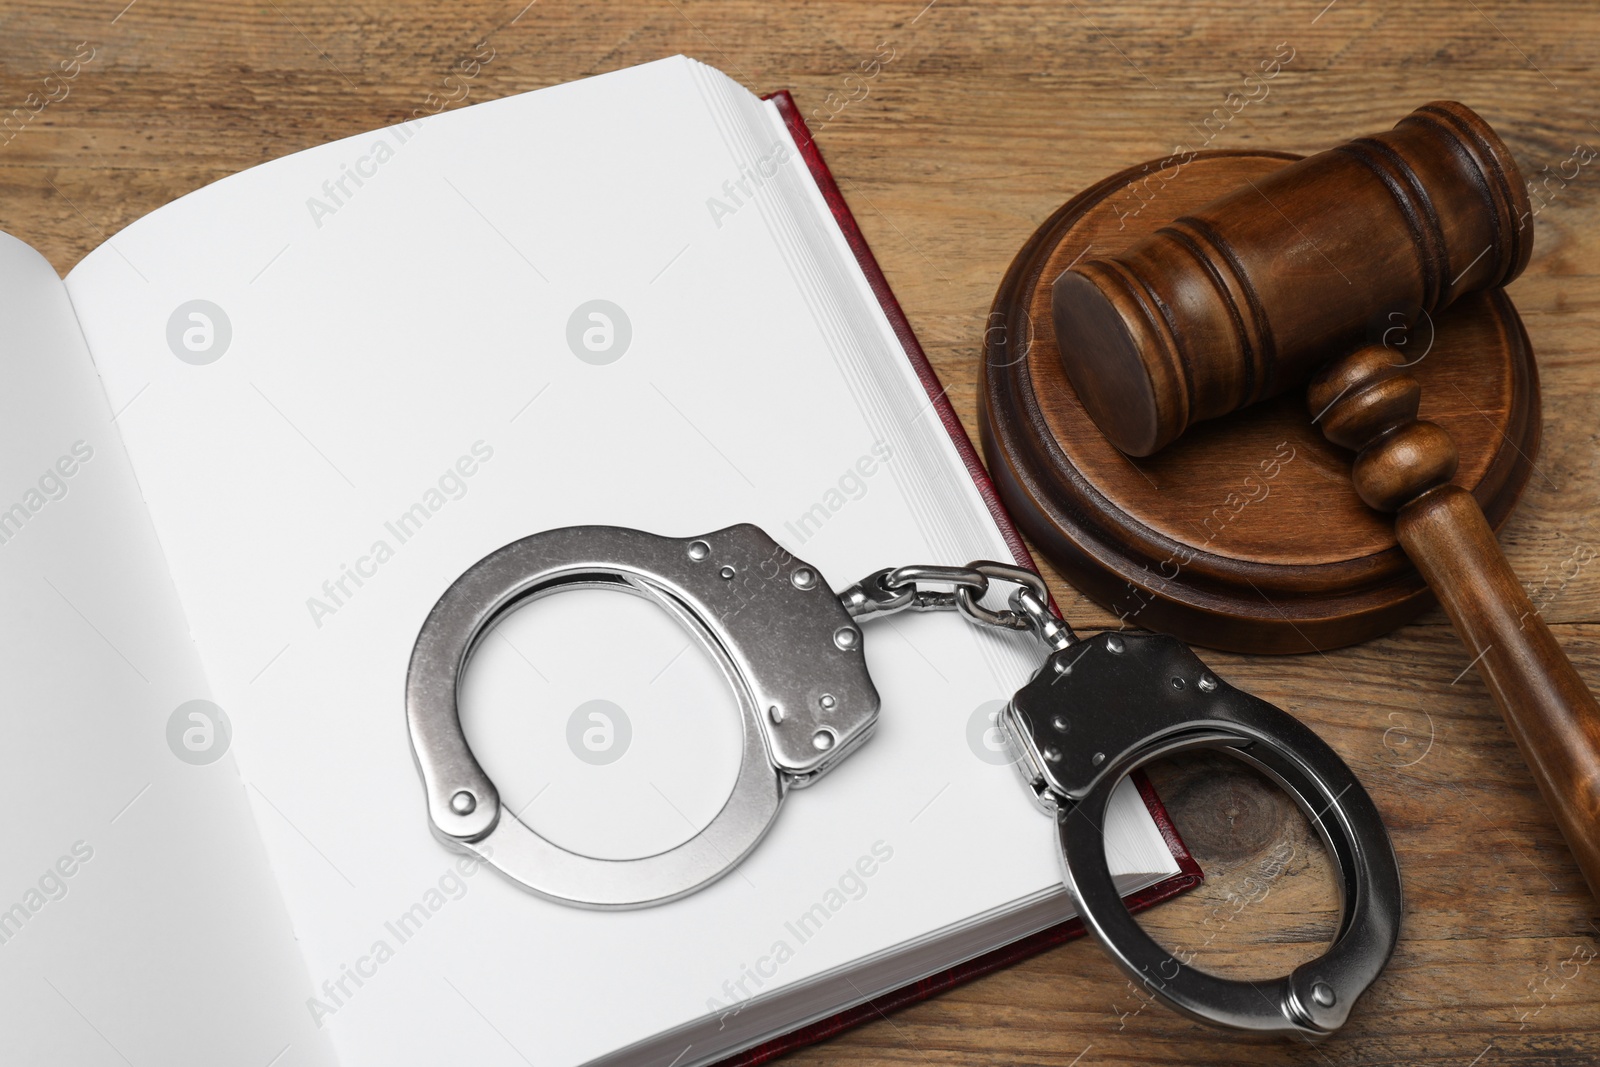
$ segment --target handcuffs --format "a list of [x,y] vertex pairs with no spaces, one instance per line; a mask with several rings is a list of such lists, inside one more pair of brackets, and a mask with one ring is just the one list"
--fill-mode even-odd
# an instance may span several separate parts
[[[879,570],[836,596],[815,568],[795,558],[755,525],[743,524],[684,540],[608,526],[567,527],[525,537],[486,556],[454,581],[427,616],[412,652],[406,684],[407,721],[434,834],[448,846],[478,856],[527,890],[560,903],[603,909],[642,907],[684,897],[729,872],[754,848],[772,824],[787,789],[811,785],[868,739],[876,723],[880,701],[864,662],[860,622],[901,611],[956,610],[976,624],[1031,633],[1046,646],[1047,660],[998,716],[1013,760],[1037,805],[1055,821],[1066,889],[1083,921],[1122,969],[1157,998],[1199,1021],[1249,1031],[1318,1037],[1335,1031],[1387,962],[1397,941],[1402,904],[1397,861],[1377,809],[1351,770],[1313,732],[1276,707],[1226,684],[1179,641],[1163,635],[1107,631],[1081,641],[1051,609],[1043,579],[1027,569],[980,560],[965,567],[913,566]],[[456,705],[459,680],[477,644],[505,614],[541,596],[587,586],[635,593],[663,607],[705,649],[736,695],[742,721],[742,761],[733,791],[709,825],[681,844],[649,857],[617,860],[584,856],[545,839],[507,808],[466,742]],[[1107,866],[1103,844],[1108,805],[1115,787],[1134,769],[1166,755],[1202,748],[1219,750],[1258,768],[1293,797],[1337,863],[1343,913],[1327,953],[1274,981],[1244,981],[1216,977],[1187,965],[1146,934],[1125,908]],[[993,582],[1013,585],[1006,609],[982,604]]]

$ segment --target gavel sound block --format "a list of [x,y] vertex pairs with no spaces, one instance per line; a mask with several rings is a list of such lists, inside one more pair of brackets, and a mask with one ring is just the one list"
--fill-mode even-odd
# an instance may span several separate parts
[[[1463,638],[1593,889],[1600,889],[1600,709],[1524,593],[1492,535],[1523,488],[1539,439],[1537,381],[1524,333],[1500,287],[1521,272],[1532,250],[1531,213],[1516,162],[1486,123],[1459,103],[1421,107],[1390,130],[1293,163],[1262,154],[1164,160],[1108,179],[1059,211],[1024,249],[998,296],[986,349],[982,436],[1003,495],[1051,559],[1104,603],[1117,577],[1147,598],[1130,622],[1176,630],[1197,643],[1283,651],[1345,642],[1395,624],[1426,603],[1404,559],[1415,565]],[[1256,514],[1229,502],[1223,528],[1192,535],[1194,490],[1171,492],[1180,482],[1218,490],[1280,432],[1286,436],[1226,501],[1248,500]],[[1332,452],[1290,435],[1293,401],[1208,422],[1304,384],[1310,409],[1298,419],[1337,447]],[[1048,289],[1056,374],[1052,392],[1041,352],[1022,349]],[[1374,538],[1390,513],[1397,552]]]
[[[1099,429],[1067,376],[1051,323],[1051,284],[1069,265],[1119,253],[1170,222],[1249,182],[1261,183],[1299,158],[1281,153],[1212,152],[1184,161],[1153,161],[1112,176],[1074,198],[1045,222],[1017,255],[998,292],[986,334],[980,405],[981,436],[990,471],[1011,514],[1062,575],[1128,625],[1164,631],[1201,646],[1247,652],[1291,653],[1339,647],[1389,632],[1434,604],[1434,597],[1398,542],[1392,520],[1364,503],[1351,483],[1351,453],[1325,439],[1298,391],[1284,393],[1221,419],[1201,422],[1160,452],[1139,459],[1125,454]],[[1421,415],[1450,432],[1460,456],[1454,482],[1470,492],[1496,530],[1507,519],[1538,458],[1540,418],[1538,377],[1516,310],[1501,290],[1465,293],[1444,316],[1406,326],[1406,309],[1398,303],[1373,316],[1359,338],[1386,342],[1421,385]]]

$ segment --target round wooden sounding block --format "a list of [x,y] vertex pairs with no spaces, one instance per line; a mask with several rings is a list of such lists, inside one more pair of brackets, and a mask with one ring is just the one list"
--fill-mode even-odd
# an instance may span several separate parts
[[[1083,409],[1063,368],[1050,320],[1051,282],[1081,256],[1115,254],[1164,224],[1299,157],[1269,152],[1209,152],[1179,166],[1165,159],[1127,169],[1082,192],[1051,216],[1020,250],[999,288],[986,333],[980,411],[982,445],[1002,499],[1024,532],[1070,582],[1130,626],[1165,631],[1196,645],[1245,652],[1291,653],[1338,647],[1382,635],[1434,604],[1433,597],[1397,543],[1392,519],[1360,501],[1349,479],[1352,455],[1326,441],[1308,411],[1303,387],[1225,417],[1198,424],[1152,457],[1132,460],[1110,444]],[[1538,375],[1520,318],[1502,289],[1468,294],[1435,320],[1408,321],[1407,309],[1396,308],[1373,319],[1368,341],[1387,343],[1423,385],[1420,417],[1437,423],[1454,437],[1461,457],[1455,483],[1472,492],[1495,530],[1505,522],[1528,480],[1540,439]]]

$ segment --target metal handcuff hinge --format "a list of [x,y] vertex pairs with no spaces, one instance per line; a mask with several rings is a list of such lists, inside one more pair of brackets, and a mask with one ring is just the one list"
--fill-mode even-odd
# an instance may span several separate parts
[[[1106,632],[1081,640],[1051,609],[1043,580],[1030,570],[982,560],[963,567],[909,566],[879,570],[836,596],[815,568],[795,558],[757,527],[741,524],[698,537],[675,539],[617,527],[567,527],[526,537],[485,556],[452,584],[429,613],[413,649],[406,684],[407,719],[433,833],[449,846],[478,856],[528,891],[563,904],[610,909],[647,906],[686,896],[731,871],[765,836],[788,789],[812,784],[870,737],[880,702],[866,668],[860,622],[905,610],[955,610],[977,625],[1030,633],[1044,644],[1048,659],[999,715],[1007,744],[1031,796],[1055,821],[1065,886],[1081,917],[1119,966],[1154,996],[1199,1021],[1243,1030],[1314,1037],[1335,1031],[1389,959],[1398,938],[1402,893],[1393,849],[1375,806],[1351,771],[1314,733],[1284,712],[1221,681],[1182,643],[1162,635]],[[588,857],[548,841],[505,806],[465,740],[456,703],[460,678],[477,644],[506,613],[538,597],[585,586],[614,589],[646,597],[667,611],[707,652],[736,696],[742,720],[742,762],[730,797],[709,824],[689,840],[655,855],[621,860]],[[1343,912],[1332,944],[1324,955],[1273,981],[1221,979],[1192,967],[1149,937],[1127,911],[1106,864],[1104,834],[1112,792],[1131,771],[1162,756],[1199,748],[1217,749],[1259,768],[1293,797],[1337,863]],[[1003,609],[984,605],[996,584],[1012,586]]]

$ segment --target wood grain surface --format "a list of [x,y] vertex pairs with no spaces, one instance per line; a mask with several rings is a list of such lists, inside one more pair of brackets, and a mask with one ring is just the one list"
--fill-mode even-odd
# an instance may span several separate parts
[[[756,91],[793,90],[903,305],[970,429],[986,312],[1007,263],[1041,219],[1077,191],[1114,170],[1185,147],[1312,151],[1385,126],[1429,99],[1458,99],[1478,110],[1507,140],[1534,186],[1538,233],[1532,264],[1511,289],[1537,353],[1544,387],[1544,444],[1535,475],[1500,539],[1530,596],[1590,683],[1600,679],[1600,529],[1597,225],[1600,220],[1599,14],[1590,2],[1300,0],[1256,5],[1236,0],[830,3],[686,0],[616,3],[343,3],[24,0],[0,8],[0,228],[33,243],[63,272],[117,229],[183,193],[258,162],[444,106],[458,107],[684,51],[722,68]],[[1340,1034],[1322,1044],[1245,1042],[1204,1030],[1145,1000],[1090,942],[1072,944],[792,1056],[790,1063],[1128,1064],[1600,1063],[1600,917],[1462,645],[1437,610],[1391,635],[1345,650],[1287,658],[1207,655],[1230,680],[1302,716],[1361,774],[1394,833],[1409,900],[1402,941],[1392,964]],[[1331,931],[1337,901],[1319,848],[1289,802],[1228,763],[1195,760],[1164,769],[1158,780],[1210,881],[1143,919],[1165,944],[1196,949],[1196,962],[1233,975],[1276,973],[1315,955]],[[1114,619],[1058,582],[1055,595],[1079,629],[1109,625]],[[1263,97],[1244,78],[1284,44],[1294,52]],[[458,65],[487,35],[496,55],[467,79]],[[89,49],[65,95],[43,79]]]

